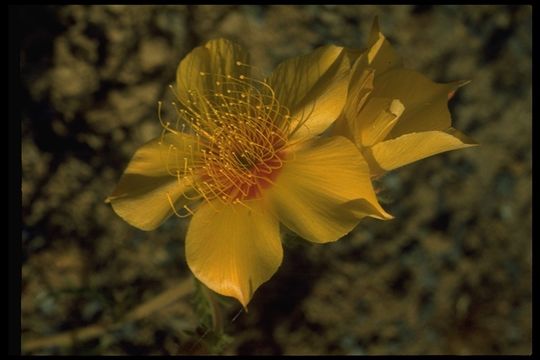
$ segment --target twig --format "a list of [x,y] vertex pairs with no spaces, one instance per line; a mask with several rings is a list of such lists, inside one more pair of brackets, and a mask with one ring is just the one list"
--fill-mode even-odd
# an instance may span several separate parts
[[193,289],[193,279],[190,277],[180,282],[180,284],[165,291],[129,312],[124,318],[117,322],[112,324],[96,324],[81,328],[68,331],[55,335],[37,338],[23,339],[22,346],[22,351],[26,353],[31,352],[46,347],[67,347],[79,342],[86,341],[118,328],[130,322],[142,319],[147,317],[156,311],[161,309],[190,293]]

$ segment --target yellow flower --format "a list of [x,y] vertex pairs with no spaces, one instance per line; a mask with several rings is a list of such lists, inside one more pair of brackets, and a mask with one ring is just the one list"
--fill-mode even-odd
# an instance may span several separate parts
[[282,251],[279,222],[304,238],[317,243],[333,242],[346,234],[365,216],[385,219],[391,217],[380,207],[371,184],[368,165],[353,143],[341,136],[325,138],[319,137],[338,117],[344,107],[350,76],[350,58],[342,47],[324,46],[310,54],[285,61],[266,79],[258,81],[252,73],[247,54],[236,44],[221,39],[209,42],[195,49],[181,61],[178,68],[176,89],[178,121],[173,124],[165,123],[162,136],[147,143],[136,151],[112,195],[108,198],[115,212],[131,225],[143,230],[153,230],[173,213],[181,217],[193,214],[186,236],[186,256],[188,265],[197,278],[217,293],[237,298],[246,307],[256,289],[274,274],[282,261]]
[[438,153],[464,148],[476,145],[473,141],[452,127],[447,103],[458,87],[465,85],[467,81],[461,81],[445,84],[435,83],[419,73],[402,67],[402,63],[383,34],[379,30],[378,22],[375,18],[370,37],[367,50],[363,52],[348,50],[350,58],[354,61],[347,101],[342,115],[335,124],[332,134],[345,136],[352,140],[362,152],[370,167],[373,176],[381,175],[385,172]]

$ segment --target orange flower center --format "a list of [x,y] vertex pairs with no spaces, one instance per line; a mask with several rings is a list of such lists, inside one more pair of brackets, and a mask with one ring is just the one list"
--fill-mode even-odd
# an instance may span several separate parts
[[201,150],[204,162],[200,169],[201,173],[200,189],[211,195],[218,196],[223,200],[233,202],[258,198],[262,195],[263,190],[272,185],[282,167],[285,156],[285,152],[282,148],[284,144],[282,137],[271,132],[262,136],[247,137],[243,140],[234,136],[238,133],[232,129],[233,138],[237,141],[230,140],[228,136],[206,145],[206,149]]
[[261,197],[264,190],[273,184],[286,160],[286,151],[288,128],[290,121],[288,110],[279,104],[272,88],[264,82],[241,75],[234,77],[230,75],[214,75],[200,72],[205,82],[205,93],[193,90],[187,90],[188,96],[179,97],[180,104],[177,108],[179,119],[175,130],[169,128],[167,123],[164,127],[173,133],[180,132],[188,133],[196,138],[196,145],[190,148],[191,154],[177,162],[184,165],[184,171],[177,171],[178,178],[190,175],[193,179],[192,187],[201,197],[208,201],[218,199],[225,202],[236,203]]

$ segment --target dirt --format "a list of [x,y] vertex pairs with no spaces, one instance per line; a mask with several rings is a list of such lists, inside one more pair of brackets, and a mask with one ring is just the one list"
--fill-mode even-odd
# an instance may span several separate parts
[[90,340],[26,351],[35,354],[177,354],[218,352],[228,354],[522,354],[531,353],[532,174],[531,145],[532,123],[532,6],[213,6],[75,6],[21,7],[21,74],[23,89],[22,154],[22,340],[43,337],[97,323],[113,323],[130,310],[189,276],[183,253],[186,223],[172,218],[154,232],[142,232],[124,223],[105,202],[136,147],[160,133],[156,103],[172,99],[168,85],[173,83],[178,63],[190,50],[208,40],[222,36],[238,42],[250,51],[253,64],[266,74],[281,61],[330,43],[363,49],[374,16],[409,68],[416,69],[438,82],[472,79],[450,102],[454,125],[480,143],[479,147],[438,155],[392,172],[381,181],[386,209],[396,217],[391,221],[363,220],[353,232],[336,243],[319,246],[295,238],[286,241],[284,262],[276,275],[256,292],[247,312],[234,319],[240,307],[232,301],[225,306],[224,329],[228,337],[219,349],[208,342],[188,296],[152,316]]

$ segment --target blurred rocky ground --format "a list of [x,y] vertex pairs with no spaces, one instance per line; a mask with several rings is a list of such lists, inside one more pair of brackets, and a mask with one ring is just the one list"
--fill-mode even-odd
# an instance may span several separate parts
[[[287,241],[283,265],[273,279],[258,290],[247,312],[232,321],[240,306],[226,306],[225,331],[232,338],[220,351],[227,354],[526,354],[531,352],[531,201],[532,7],[526,6],[71,6],[27,7],[21,9],[21,75],[23,84],[22,157],[23,262],[22,267],[22,340],[46,336],[92,324],[110,322],[190,275],[183,256],[185,223],[173,217],[155,232],[142,232],[124,223],[105,202],[136,147],[160,133],[156,102],[172,98],[167,86],[173,83],[178,61],[196,46],[215,37],[228,37],[249,49],[254,64],[267,74],[278,62],[330,43],[362,49],[375,14],[380,18],[381,28],[402,56],[406,65],[440,82],[471,78],[472,82],[460,90],[450,103],[454,126],[478,141],[482,146],[429,158],[391,173],[382,180],[386,209],[397,217],[391,221],[364,220],[355,231],[336,243],[319,246],[298,240]],[[68,347],[45,347],[29,353],[52,354],[177,354],[217,352],[205,343],[188,297],[143,320]]]

